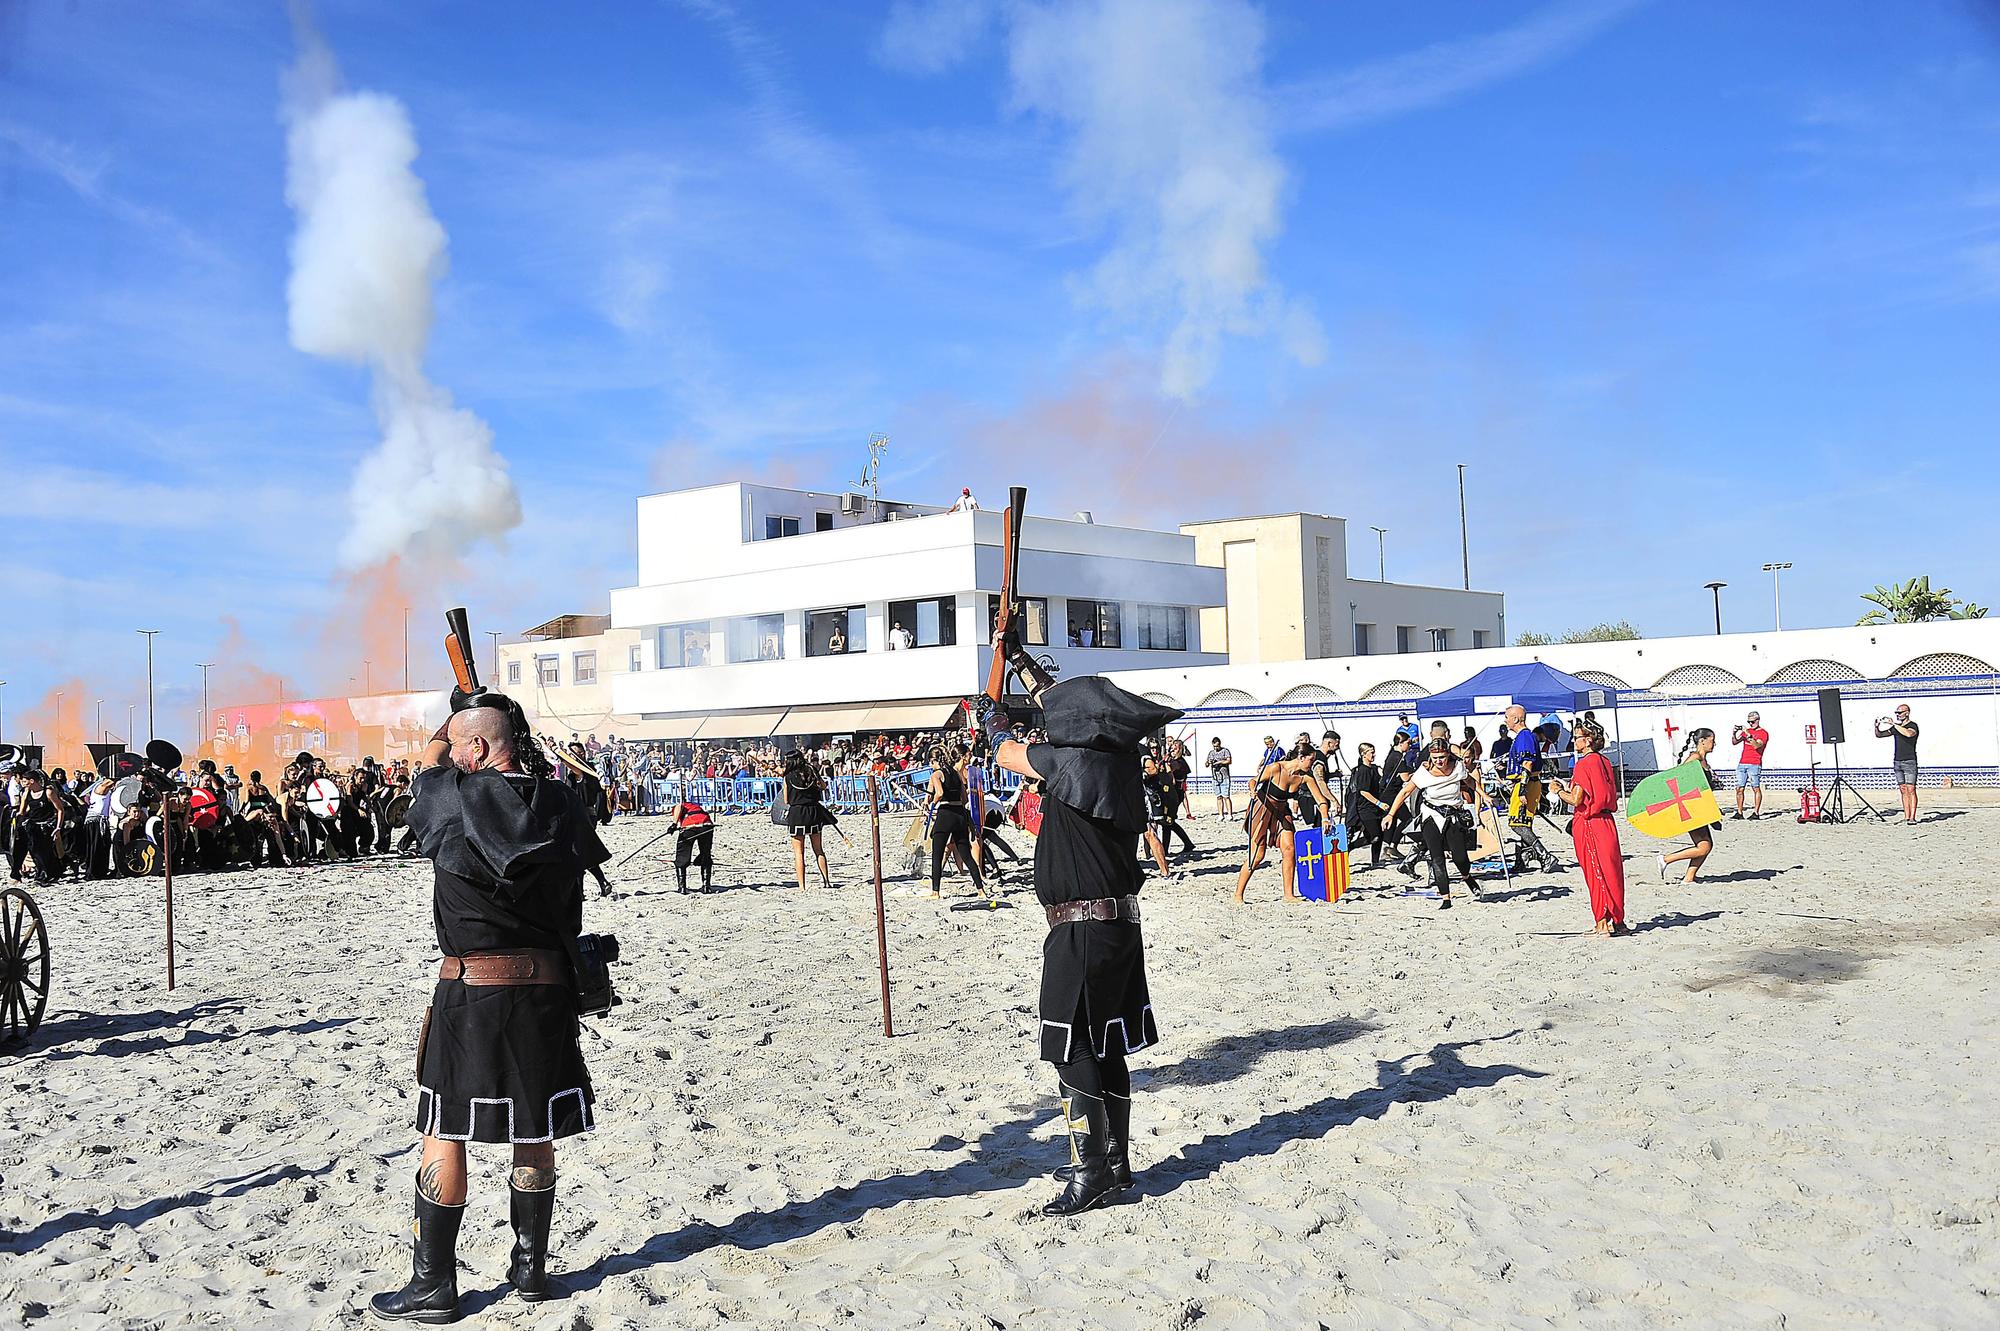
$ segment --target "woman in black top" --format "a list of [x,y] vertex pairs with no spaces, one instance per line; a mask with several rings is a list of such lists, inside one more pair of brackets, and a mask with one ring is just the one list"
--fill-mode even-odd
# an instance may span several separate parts
[[1383,842],[1382,819],[1394,794],[1385,790],[1383,775],[1375,762],[1376,750],[1372,744],[1362,743],[1357,749],[1358,761],[1349,774],[1349,806],[1347,815],[1350,831],[1350,852],[1357,851],[1364,842],[1370,847],[1370,868],[1380,866]]
[[787,826],[793,849],[796,882],[801,891],[806,888],[805,850],[809,839],[823,886],[831,889],[828,861],[822,845],[822,829],[833,824],[835,819],[823,802],[824,784],[822,777],[801,750],[794,750],[784,759],[783,776]]
[[953,744],[939,748],[929,787],[929,809],[931,816],[932,898],[940,898],[945,849],[949,846],[958,863],[970,877],[975,889],[987,898],[989,905],[997,905],[997,900],[986,886],[971,853],[970,839],[971,823],[964,769],[965,754]]
[[276,799],[261,779],[261,772],[253,769],[244,795],[242,815],[250,843],[249,852],[253,865],[257,865],[263,857],[264,848],[268,846],[271,859],[267,862],[287,866],[283,819]]

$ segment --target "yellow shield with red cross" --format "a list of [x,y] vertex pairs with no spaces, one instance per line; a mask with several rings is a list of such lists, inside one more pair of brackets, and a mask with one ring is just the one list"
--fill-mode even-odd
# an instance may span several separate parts
[[1720,821],[1721,812],[1699,760],[1692,760],[1677,767],[1648,776],[1634,788],[1626,807],[1627,819],[1636,831],[1658,838],[1672,838]]

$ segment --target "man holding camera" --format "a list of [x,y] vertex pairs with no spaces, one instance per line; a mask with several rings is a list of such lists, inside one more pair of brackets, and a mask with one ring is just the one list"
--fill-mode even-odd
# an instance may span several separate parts
[[371,1300],[377,1318],[437,1323],[458,1319],[455,1245],[468,1195],[466,1141],[511,1145],[510,1206],[515,1242],[507,1278],[526,1302],[548,1296],[547,1258],[556,1179],[553,1141],[593,1128],[593,1091],[578,1045],[579,1002],[572,959],[582,925],[582,875],[610,857],[596,835],[594,819],[571,786],[532,772],[532,741],[505,695],[479,690],[453,693],[453,713],[423,755],[407,820],[422,854],[434,863],[433,917],[443,963],[419,1040],[417,1114],[422,1150],[416,1186],[413,1273],[407,1286]]
[[1747,715],[1745,724],[1733,727],[1733,740],[1741,745],[1736,775],[1735,808],[1732,817],[1738,820],[1744,818],[1745,789],[1755,791],[1750,817],[1753,821],[1761,815],[1763,761],[1769,741],[1768,732],[1762,728],[1759,713],[1751,710]]
[[1915,824],[1917,820],[1917,788],[1918,770],[1917,747],[1919,728],[1912,720],[1910,707],[1905,703],[1895,709],[1893,718],[1878,718],[1874,730],[1876,738],[1894,738],[1893,762],[1906,824]]

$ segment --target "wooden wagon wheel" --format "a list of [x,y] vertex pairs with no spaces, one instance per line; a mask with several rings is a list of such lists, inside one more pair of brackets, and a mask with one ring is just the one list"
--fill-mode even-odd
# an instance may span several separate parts
[[0,893],[0,1048],[26,1040],[41,1023],[50,986],[50,959],[44,923],[33,897],[20,889],[12,888]]

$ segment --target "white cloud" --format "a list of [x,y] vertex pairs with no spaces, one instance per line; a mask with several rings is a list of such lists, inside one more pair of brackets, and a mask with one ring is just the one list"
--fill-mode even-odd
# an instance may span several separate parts
[[1514,27],[1480,36],[1443,42],[1327,76],[1300,81],[1278,90],[1275,99],[1280,127],[1285,133],[1338,129],[1424,109],[1521,73],[1578,48],[1645,0],[1568,0],[1542,10]]
[[1075,208],[1087,219],[1114,227],[1118,239],[1082,286],[1087,298],[1118,314],[1169,324],[1161,357],[1160,386],[1177,399],[1191,398],[1214,376],[1225,337],[1276,335],[1287,353],[1309,364],[1323,355],[1323,337],[1309,308],[1283,292],[1267,275],[1264,253],[1280,232],[1288,172],[1275,151],[1261,73],[1264,31],[1260,15],[1241,0],[1091,0],[1080,5],[1024,7],[1014,13],[1009,55],[1017,102],[1071,130],[1063,171]]
[[895,0],[878,40],[876,56],[884,65],[907,72],[928,75],[943,72],[964,60],[992,23],[995,7],[993,0]]

